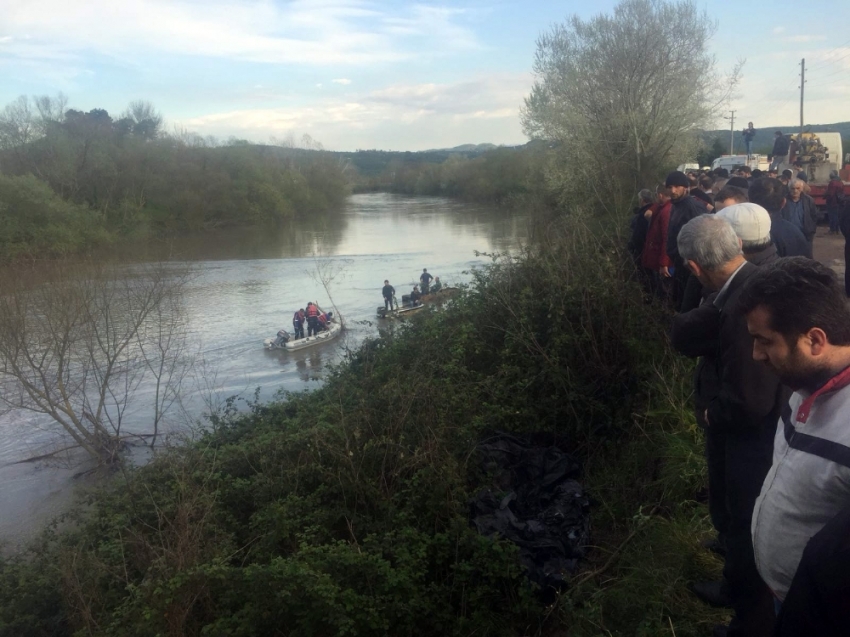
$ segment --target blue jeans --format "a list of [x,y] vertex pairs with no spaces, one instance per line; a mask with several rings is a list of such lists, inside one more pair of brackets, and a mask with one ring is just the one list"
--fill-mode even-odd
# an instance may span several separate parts
[[747,154],[748,156],[752,156],[753,152],[752,153],[753,145],[753,140],[749,140],[745,142],[746,144]]

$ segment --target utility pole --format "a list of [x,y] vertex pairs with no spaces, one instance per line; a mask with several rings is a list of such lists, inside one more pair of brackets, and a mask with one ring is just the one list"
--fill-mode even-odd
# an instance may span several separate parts
[[802,135],[804,131],[804,88],[806,80],[805,79],[805,57],[801,61],[801,73],[800,75],[801,79],[800,92],[801,90],[800,101],[800,134]]
[[731,116],[725,119],[730,119],[730,155],[734,155],[734,135],[735,131],[734,127],[735,115],[736,110],[731,110]]

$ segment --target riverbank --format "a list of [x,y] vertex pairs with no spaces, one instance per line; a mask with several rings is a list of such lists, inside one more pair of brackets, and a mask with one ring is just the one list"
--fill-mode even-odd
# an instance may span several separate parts
[[[692,499],[705,480],[698,430],[689,409],[690,367],[666,348],[666,318],[661,308],[647,305],[629,275],[619,236],[596,234],[575,217],[552,224],[539,245],[515,258],[500,258],[475,276],[468,290],[447,312],[427,314],[388,338],[368,341],[329,374],[322,389],[213,419],[211,431],[190,444],[173,449],[148,466],[123,473],[70,516],[77,523],[74,532],[46,535],[29,555],[4,561],[0,570],[0,625],[10,634],[27,625],[59,635],[83,629],[95,635],[159,634],[273,634],[285,625],[292,634],[514,635],[519,634],[701,634],[723,615],[700,605],[685,589],[686,580],[716,573],[720,564],[698,545],[709,529],[705,508]],[[548,606],[526,584],[511,544],[480,537],[468,523],[468,500],[487,479],[475,469],[474,445],[494,430],[530,434],[575,454],[584,463],[583,483],[593,499],[591,551],[568,589]]]

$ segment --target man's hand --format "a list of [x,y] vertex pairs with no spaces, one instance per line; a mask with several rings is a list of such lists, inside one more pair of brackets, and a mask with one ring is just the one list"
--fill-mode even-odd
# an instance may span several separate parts
[[649,219],[651,218],[653,213],[651,208],[645,211],[643,216],[644,216],[645,219]]
[[669,270],[667,266],[662,266],[659,270],[658,272],[662,277],[669,278],[671,277]]

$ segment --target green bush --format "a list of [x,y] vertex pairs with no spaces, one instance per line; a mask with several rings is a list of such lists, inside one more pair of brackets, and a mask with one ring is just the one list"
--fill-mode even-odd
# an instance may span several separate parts
[[90,246],[107,243],[113,236],[105,227],[101,216],[89,208],[66,201],[54,193],[47,184],[30,175],[18,177],[11,177],[0,174],[0,251],[6,259],[72,254]]

